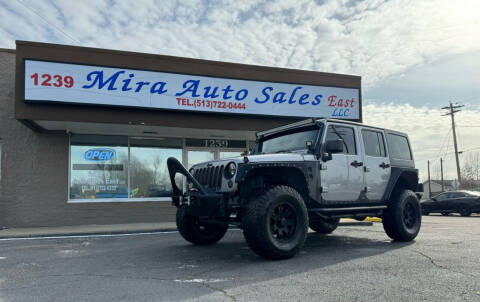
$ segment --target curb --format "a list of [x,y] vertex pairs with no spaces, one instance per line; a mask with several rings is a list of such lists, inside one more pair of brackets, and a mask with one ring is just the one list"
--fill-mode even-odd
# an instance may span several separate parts
[[23,233],[13,234],[2,234],[2,231],[0,231],[0,240],[5,239],[35,238],[61,237],[76,236],[81,237],[81,236],[104,235],[111,235],[132,234],[153,233],[166,232],[177,231],[177,228],[164,227],[166,228],[145,229],[141,229],[127,230],[129,229],[121,230],[113,230],[115,231],[104,230],[85,232],[86,231],[70,232],[60,232],[62,231],[54,232],[49,232],[34,234]]

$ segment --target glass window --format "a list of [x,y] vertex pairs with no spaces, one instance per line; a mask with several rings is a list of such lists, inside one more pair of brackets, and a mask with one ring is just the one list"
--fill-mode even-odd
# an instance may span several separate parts
[[460,198],[468,196],[464,193],[460,192],[455,192],[457,193],[449,193],[451,194],[450,198]]
[[385,157],[386,155],[384,144],[383,135],[382,133],[376,131],[366,130],[362,130],[362,135],[365,151],[365,155],[369,156],[380,157]]
[[301,129],[296,129],[292,132],[283,132],[277,135],[268,136],[265,140],[261,141],[258,146],[257,151],[264,154],[271,153],[276,153],[292,151],[306,150],[307,148],[306,142],[309,141],[315,142],[317,138],[318,132],[318,127],[309,127]]
[[329,125],[327,132],[326,141],[333,140],[342,139],[344,143],[344,149],[343,153],[352,155],[357,154],[355,138],[354,129],[350,127],[334,125]]
[[128,142],[127,137],[109,136],[71,135],[70,182],[70,199],[89,199],[112,198],[128,198]]
[[448,193],[442,193],[434,197],[436,200],[440,201],[444,200],[448,198],[448,194],[447,196]]
[[89,135],[71,135],[70,162],[70,200],[85,199],[123,198],[170,197],[172,189],[166,164],[168,157],[175,157],[181,161],[182,157],[182,139],[169,139],[130,138],[123,136]]
[[412,158],[410,147],[407,138],[404,136],[393,134],[388,134],[388,138],[389,146],[390,156],[395,159],[407,160],[411,160]]
[[176,157],[181,163],[182,159],[182,139],[158,139],[130,138],[130,198],[167,197],[171,196],[172,190],[167,165],[167,159],[170,157]]

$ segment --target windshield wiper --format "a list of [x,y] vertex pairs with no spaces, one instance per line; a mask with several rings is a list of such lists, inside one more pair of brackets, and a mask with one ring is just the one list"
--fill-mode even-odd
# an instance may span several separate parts
[[273,153],[295,153],[291,150],[280,150],[275,152]]

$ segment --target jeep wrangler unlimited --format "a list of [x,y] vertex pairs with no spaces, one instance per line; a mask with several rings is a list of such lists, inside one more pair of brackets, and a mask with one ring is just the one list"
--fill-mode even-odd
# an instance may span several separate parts
[[[176,158],[169,158],[167,162],[173,192],[172,200],[177,209],[176,221],[179,232],[188,241],[197,245],[207,245],[216,243],[224,236],[230,223],[236,225],[243,230],[244,237],[253,251],[267,259],[284,259],[294,256],[304,244],[309,227],[316,232],[325,234],[333,232],[337,228],[340,218],[347,217],[361,219],[367,216],[381,217],[386,234],[395,241],[411,241],[417,236],[421,225],[421,209],[416,191],[418,183],[418,171],[415,166],[407,134],[346,121],[327,119],[311,119],[258,133],[256,143],[251,153],[242,157],[206,162],[193,166],[188,172]],[[179,179],[186,180],[181,185]]]

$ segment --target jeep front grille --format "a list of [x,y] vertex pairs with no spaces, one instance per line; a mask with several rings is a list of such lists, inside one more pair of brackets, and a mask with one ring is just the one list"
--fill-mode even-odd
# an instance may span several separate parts
[[222,178],[224,171],[224,165],[220,165],[222,166],[212,166],[204,168],[196,169],[195,170],[193,175],[198,182],[203,185],[212,189],[220,189],[221,185]]

